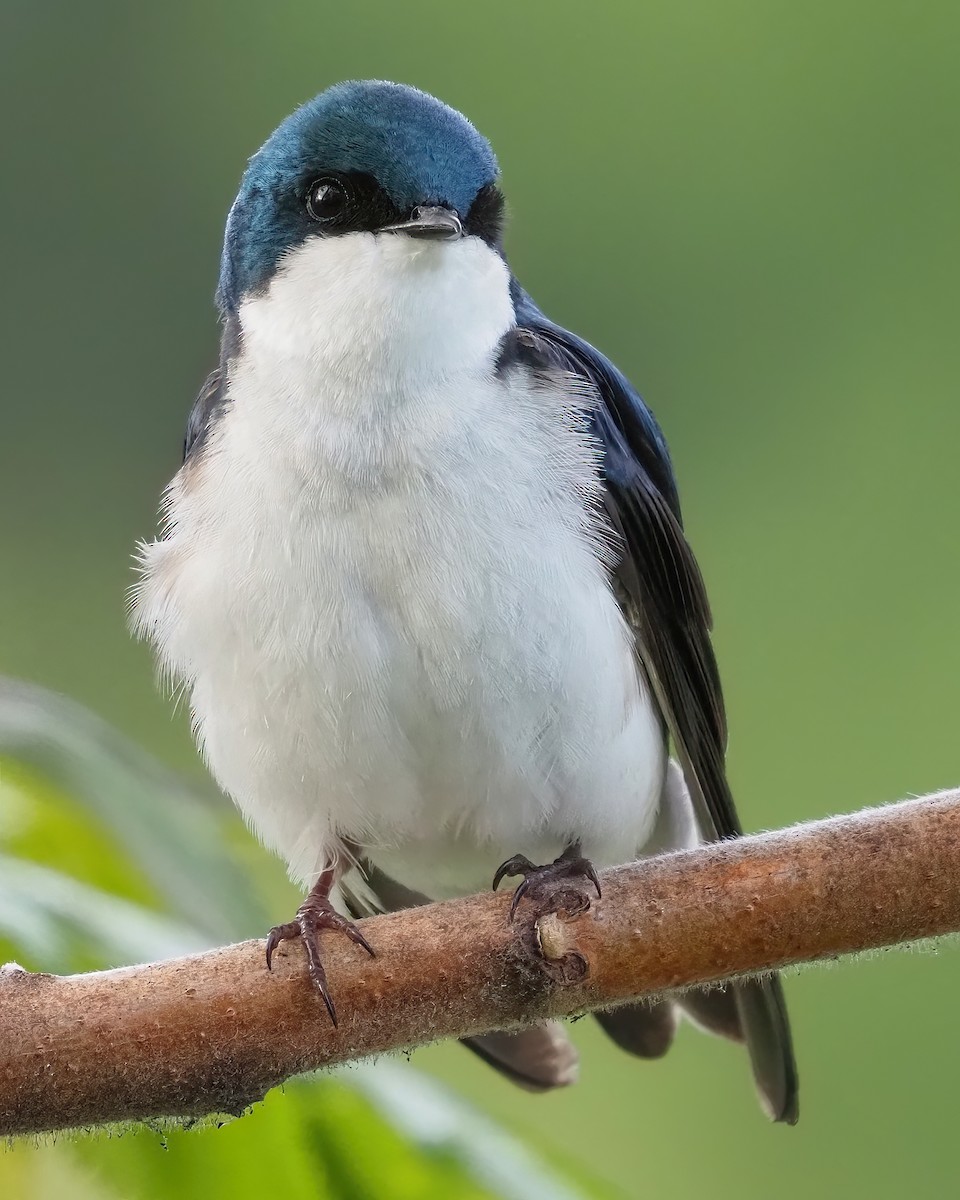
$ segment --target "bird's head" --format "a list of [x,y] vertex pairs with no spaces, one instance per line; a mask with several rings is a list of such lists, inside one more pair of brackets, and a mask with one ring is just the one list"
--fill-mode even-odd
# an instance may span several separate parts
[[338,83],[301,107],[283,122],[251,160],[228,218],[218,294],[221,310],[236,313],[248,298],[266,295],[293,276],[300,294],[322,295],[366,292],[371,302],[397,306],[396,288],[402,276],[409,288],[451,290],[454,275],[505,273],[499,250],[505,205],[497,184],[497,162],[488,143],[462,114],[413,87],[380,81]]

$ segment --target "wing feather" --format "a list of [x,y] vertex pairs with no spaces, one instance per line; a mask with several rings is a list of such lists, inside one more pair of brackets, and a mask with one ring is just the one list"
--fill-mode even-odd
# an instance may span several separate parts
[[[692,801],[703,838],[720,841],[743,833],[726,776],[727,723],[720,679],[711,640],[712,616],[701,573],[684,533],[678,495],[667,446],[655,418],[623,374],[588,343],[549,321],[516,284],[514,298],[520,346],[535,341],[540,363],[552,354],[554,364],[588,382],[599,400],[590,417],[603,456],[605,513],[622,549],[611,580],[623,612],[635,636],[637,654],[670,735]],[[798,1081],[782,985],[777,975],[734,983],[731,990],[750,1055],[757,1088],[769,1116],[793,1124],[798,1117]]]
[[590,382],[600,399],[591,421],[603,454],[606,514],[623,550],[615,570],[614,584],[625,616],[635,635],[638,653],[679,756],[704,836],[714,841],[743,833],[725,774],[727,727],[721,684],[710,637],[712,618],[701,572],[684,534],[676,487],[665,441],[651,413],[620,372],[584,341],[553,324],[522,293],[517,315],[522,327],[553,351],[557,364]]

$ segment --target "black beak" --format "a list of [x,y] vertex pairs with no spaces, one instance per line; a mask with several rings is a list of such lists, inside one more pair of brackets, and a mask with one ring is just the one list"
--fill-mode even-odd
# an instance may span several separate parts
[[440,241],[450,241],[462,238],[464,231],[460,218],[454,210],[441,206],[418,206],[413,210],[410,220],[382,227],[382,232],[403,233],[415,238]]

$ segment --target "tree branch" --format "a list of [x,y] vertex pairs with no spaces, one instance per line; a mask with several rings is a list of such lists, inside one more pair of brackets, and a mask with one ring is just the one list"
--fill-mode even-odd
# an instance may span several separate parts
[[0,970],[0,1134],[30,1133],[128,1119],[241,1111],[290,1075],[364,1056],[616,1004],[629,999],[783,966],[960,931],[960,790],[644,861],[604,873],[602,899],[571,913],[543,917],[507,923],[508,895],[484,895],[364,920],[363,932],[379,954],[374,961],[343,937],[328,936],[324,956],[342,1023],[335,1029],[308,982],[299,944],[281,947],[272,974],[265,970],[263,941],[250,941],[179,960],[70,977],[28,973],[11,964]]

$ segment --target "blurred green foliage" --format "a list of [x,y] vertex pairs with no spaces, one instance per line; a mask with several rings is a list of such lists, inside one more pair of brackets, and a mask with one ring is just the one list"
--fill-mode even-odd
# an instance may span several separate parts
[[[417,83],[463,109],[495,143],[512,207],[510,262],[544,309],[609,351],[644,391],[666,429],[678,468],[688,528],[710,586],[733,733],[730,770],[747,826],[773,826],[957,782],[957,486],[960,252],[958,231],[960,7],[950,0],[725,0],[448,6],[206,0],[149,6],[113,0],[11,0],[0,12],[0,84],[6,128],[0,231],[3,241],[4,418],[0,449],[0,667],[74,696],[175,767],[202,779],[185,724],[153,690],[148,654],[127,640],[122,607],[134,539],[152,531],[157,494],[174,470],[186,410],[216,351],[212,296],[223,219],[247,156],[296,103],[345,76],[382,76]],[[960,1067],[952,1000],[960,969],[952,948],[941,955],[885,955],[788,980],[802,1072],[803,1118],[795,1131],[767,1127],[757,1113],[742,1055],[688,1030],[664,1063],[642,1065],[619,1056],[581,1023],[584,1073],[579,1087],[540,1099],[515,1092],[453,1046],[421,1051],[414,1060],[522,1134],[570,1154],[632,1195],[778,1197],[931,1194],[954,1187],[953,1080]],[[18,843],[17,854],[144,906],[162,884],[140,861],[118,814],[101,816],[95,837]],[[232,867],[251,882],[244,932],[259,932],[294,901],[280,870],[228,823]],[[193,861],[179,864],[202,894],[195,925],[223,904],[224,886]],[[164,1160],[213,1171],[215,1148],[176,1139]],[[36,1196],[56,1191],[62,1145],[38,1151]],[[20,775],[1,795],[0,827],[17,819]],[[125,1141],[96,1143],[108,1176],[112,1151],[119,1171]],[[263,1108],[281,1128],[286,1095]]]

